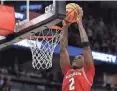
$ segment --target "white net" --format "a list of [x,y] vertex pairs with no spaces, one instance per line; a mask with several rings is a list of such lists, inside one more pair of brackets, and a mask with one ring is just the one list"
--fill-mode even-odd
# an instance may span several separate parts
[[[37,34],[35,35],[37,36],[30,37],[30,40],[29,41],[31,45],[32,59],[32,65],[34,69],[35,67],[38,71],[40,68],[44,69],[48,69],[52,67],[52,63],[53,53],[55,48],[60,41],[63,35],[62,34],[62,30],[61,32],[59,28],[53,29],[49,28],[51,29],[48,29],[48,31],[44,30],[40,32]],[[33,41],[34,40],[36,41]]]

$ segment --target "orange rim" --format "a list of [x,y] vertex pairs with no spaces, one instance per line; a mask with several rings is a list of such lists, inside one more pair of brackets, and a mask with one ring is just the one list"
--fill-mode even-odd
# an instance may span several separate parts
[[47,27],[50,29],[63,31],[63,29],[61,27],[57,26],[49,26],[51,27]]
[[43,38],[48,39],[50,39],[54,36],[31,36],[27,38],[36,39],[38,38],[39,39],[45,39]]
[[[26,37],[26,38],[30,39],[28,38],[34,39],[32,38],[37,39],[37,38],[40,39],[45,39],[43,38],[48,39],[50,39],[54,37],[52,36],[30,36]],[[61,27],[57,26],[49,26],[51,27],[47,27],[50,29],[63,31],[63,29]]]

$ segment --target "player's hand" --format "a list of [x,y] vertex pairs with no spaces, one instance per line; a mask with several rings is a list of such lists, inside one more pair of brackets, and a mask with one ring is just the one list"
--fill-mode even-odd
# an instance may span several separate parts
[[65,27],[69,27],[71,24],[71,23],[65,20],[62,21],[63,27],[67,26]]
[[80,7],[78,11],[78,15],[77,22],[79,22],[77,23],[82,22],[83,12],[82,8]]

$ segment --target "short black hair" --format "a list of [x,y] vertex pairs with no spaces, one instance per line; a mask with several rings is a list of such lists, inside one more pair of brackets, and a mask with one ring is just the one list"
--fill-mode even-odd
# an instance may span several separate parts
[[[83,57],[83,53],[79,54],[78,56],[82,55]],[[74,61],[74,57],[71,63],[71,65]],[[75,57],[77,57],[76,55]]]

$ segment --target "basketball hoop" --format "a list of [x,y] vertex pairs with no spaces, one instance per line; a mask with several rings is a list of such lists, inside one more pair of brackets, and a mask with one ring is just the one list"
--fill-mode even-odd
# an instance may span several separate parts
[[55,48],[60,41],[63,35],[62,30],[63,29],[57,26],[51,26],[53,27],[48,27],[48,29],[46,30],[41,31],[37,34],[33,35],[35,36],[30,36],[29,42],[31,46],[30,48],[32,53],[32,65],[34,69],[35,67],[38,71],[40,68],[44,69],[48,69],[52,67],[52,63],[53,53]]

